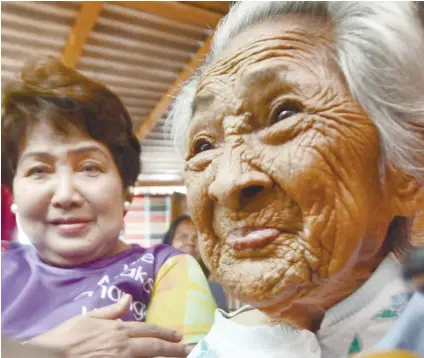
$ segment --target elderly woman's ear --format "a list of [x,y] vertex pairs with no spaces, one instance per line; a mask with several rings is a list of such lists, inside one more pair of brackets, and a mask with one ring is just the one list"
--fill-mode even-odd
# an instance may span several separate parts
[[408,175],[404,172],[393,166],[389,166],[388,170],[389,188],[391,199],[392,211],[395,216],[411,216],[424,209],[424,187],[413,177]]

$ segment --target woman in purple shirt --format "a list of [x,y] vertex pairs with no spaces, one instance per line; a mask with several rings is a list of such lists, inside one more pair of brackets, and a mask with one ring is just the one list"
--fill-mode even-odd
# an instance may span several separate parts
[[[19,80],[8,83],[3,90],[2,113],[2,181],[12,189],[14,201],[12,208],[22,229],[32,242],[30,246],[13,245],[2,256],[2,334],[10,338],[61,349],[71,358],[87,356],[94,357],[118,357],[122,358],[164,356],[186,357],[192,344],[197,343],[208,332],[213,320],[214,303],[206,280],[196,260],[164,244],[146,250],[136,245],[130,246],[119,240],[124,215],[131,203],[131,187],[135,182],[140,171],[140,145],[134,134],[130,117],[120,100],[104,86],[90,80],[52,58],[30,61],[23,69]],[[196,297],[196,303],[190,302],[190,297]]]

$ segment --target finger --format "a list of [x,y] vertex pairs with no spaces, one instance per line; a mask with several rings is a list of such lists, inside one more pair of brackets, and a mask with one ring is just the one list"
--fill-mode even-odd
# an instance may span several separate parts
[[119,318],[126,314],[130,308],[132,299],[131,295],[125,293],[122,298],[116,303],[101,308],[94,311],[89,312],[88,315],[93,318],[99,318],[103,319],[114,320]]
[[192,348],[183,344],[169,342],[154,338],[131,338],[130,341],[130,346],[132,353],[134,357],[155,357],[159,356],[168,357],[186,357],[190,352]]
[[166,328],[153,324],[141,322],[123,322],[124,327],[127,329],[127,333],[129,337],[136,338],[140,338],[144,337],[151,338],[155,338],[170,342],[180,342],[183,337],[181,333],[173,329]]

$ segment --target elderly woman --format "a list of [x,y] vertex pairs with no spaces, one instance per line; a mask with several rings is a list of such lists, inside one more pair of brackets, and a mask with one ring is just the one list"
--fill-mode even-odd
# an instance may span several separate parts
[[254,312],[236,313],[234,318],[251,326],[235,323],[218,311],[211,332],[189,357],[341,357],[374,347],[395,325],[412,296],[402,278],[398,255],[407,247],[411,218],[424,207],[424,153],[424,33],[416,4],[409,2],[238,2],[219,25],[206,63],[182,91],[170,116],[176,141],[186,155],[185,171],[189,210],[199,232],[201,254],[219,282],[236,297],[259,310]]
[[32,242],[30,246],[13,245],[2,256],[2,334],[11,338],[61,349],[70,357],[118,357],[122,358],[168,356],[186,357],[190,349],[188,345],[198,342],[208,331],[212,323],[215,305],[206,280],[199,265],[192,257],[166,245],[145,249],[137,245],[128,245],[118,239],[131,198],[131,187],[135,182],[140,170],[140,145],[133,132],[130,117],[120,100],[107,88],[88,79],[52,58],[30,61],[23,69],[19,79],[10,83],[3,89],[2,114],[2,181],[13,189],[13,210],[22,229]]

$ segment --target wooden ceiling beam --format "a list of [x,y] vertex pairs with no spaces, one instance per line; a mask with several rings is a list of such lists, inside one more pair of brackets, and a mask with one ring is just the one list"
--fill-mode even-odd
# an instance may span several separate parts
[[183,3],[187,3],[192,6],[195,6],[201,8],[210,10],[221,14],[224,15],[228,13],[230,6],[229,1],[187,1],[189,2],[183,1]]
[[184,68],[165,94],[162,97],[149,116],[142,124],[138,130],[137,135],[140,140],[144,139],[151,129],[153,129],[157,123],[162,117],[163,113],[166,111],[173,100],[178,94],[181,88],[181,85],[191,76],[193,72],[203,61],[210,47],[213,35],[210,35]]
[[66,44],[62,53],[62,59],[65,65],[72,68],[75,68],[82,53],[84,46],[88,39],[90,33],[96,22],[98,17],[103,9],[103,1],[86,1],[82,4],[68,37]]
[[184,3],[176,1],[115,1],[107,3],[124,6],[137,10],[159,16],[168,19],[187,24],[205,27],[215,28],[219,21],[223,15],[210,10],[204,9]]

